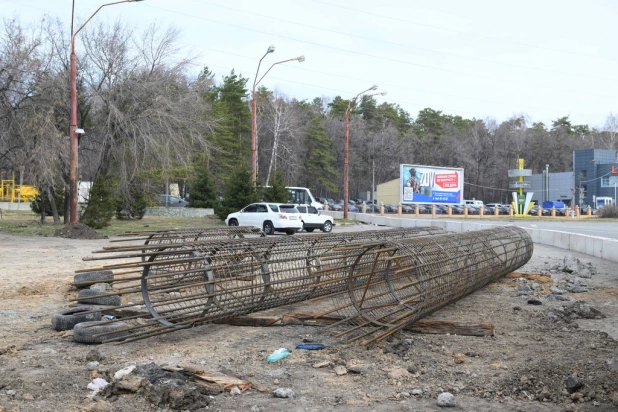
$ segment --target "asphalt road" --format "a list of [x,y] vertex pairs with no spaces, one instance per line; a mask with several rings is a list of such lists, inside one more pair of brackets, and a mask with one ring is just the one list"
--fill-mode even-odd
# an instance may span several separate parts
[[[618,239],[618,223],[614,220],[609,221],[604,219],[598,219],[590,220],[586,219],[578,220],[573,219],[569,220],[565,219],[555,220],[548,218],[546,219],[536,219],[524,220],[518,219],[492,220],[490,223],[500,225],[514,225],[526,228],[532,228],[554,230],[586,235]],[[458,221],[470,221],[470,219],[464,220],[462,219]]]

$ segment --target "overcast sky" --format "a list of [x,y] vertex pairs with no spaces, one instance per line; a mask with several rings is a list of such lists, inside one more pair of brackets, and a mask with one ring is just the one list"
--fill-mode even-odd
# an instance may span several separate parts
[[[454,0],[431,1],[369,0],[147,0],[138,3],[120,4],[103,8],[95,18],[99,22],[112,22],[119,18],[138,27],[143,27],[154,21],[183,28],[183,45],[199,55],[196,70],[208,65],[220,79],[234,68],[252,81],[258,62],[270,44],[276,45],[276,52],[265,59],[267,65],[303,54],[307,57],[304,63],[291,62],[275,67],[263,81],[264,85],[292,98],[309,99],[319,96],[349,98],[377,83],[388,95],[377,99],[399,104],[413,116],[426,107],[469,118],[495,118],[500,121],[525,113],[531,122],[543,122],[550,126],[552,120],[568,115],[573,123],[602,127],[609,112],[618,112],[618,59],[615,42],[618,37],[618,2],[610,0],[520,0],[516,1]],[[27,22],[40,20],[45,14],[70,22],[72,0],[0,0],[0,15]],[[76,0],[76,19],[83,21],[107,0]]]

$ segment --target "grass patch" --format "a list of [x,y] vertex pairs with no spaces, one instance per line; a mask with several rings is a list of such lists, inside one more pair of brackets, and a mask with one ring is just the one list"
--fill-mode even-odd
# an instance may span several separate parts
[[[110,221],[110,226],[96,232],[112,237],[130,231],[175,229],[188,228],[219,227],[225,227],[224,223],[215,217],[201,218],[172,217],[147,216],[140,220],[118,220],[114,218]],[[40,225],[40,216],[28,211],[3,211],[0,221],[0,232],[28,236],[51,236],[54,232],[62,227],[62,225],[53,225],[53,218],[49,216],[46,220],[46,224]]]

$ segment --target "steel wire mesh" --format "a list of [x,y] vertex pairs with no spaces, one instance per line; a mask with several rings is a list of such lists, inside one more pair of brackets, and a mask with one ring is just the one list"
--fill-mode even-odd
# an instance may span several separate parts
[[[113,254],[89,260],[109,259],[115,262],[97,269],[111,268],[127,275],[116,280],[114,293],[129,295],[133,301],[140,295],[148,317],[127,328],[130,336],[107,339],[130,341],[171,332],[200,324],[224,319],[311,299],[333,298],[335,305],[329,313],[338,313],[352,326],[335,336],[347,336],[349,341],[361,340],[365,344],[381,340],[406,325],[478,289],[524,264],[532,255],[532,241],[523,229],[507,227],[463,234],[446,234],[437,228],[419,228],[360,232],[340,234],[224,239],[161,243],[156,245],[137,245],[132,247],[108,248],[100,252]],[[145,314],[137,314],[134,318],[143,318]]]

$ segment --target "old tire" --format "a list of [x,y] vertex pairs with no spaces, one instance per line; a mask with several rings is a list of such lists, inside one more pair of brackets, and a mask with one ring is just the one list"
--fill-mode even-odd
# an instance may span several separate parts
[[306,228],[305,231],[310,233],[314,231],[314,228]]
[[96,271],[80,273],[74,276],[74,285],[79,287],[82,283],[84,287],[85,287],[93,283],[109,282],[113,281],[112,270],[104,270],[102,271]]
[[321,230],[326,233],[328,233],[332,231],[332,222],[330,221],[326,221],[323,225]]
[[[128,336],[128,331],[120,331],[129,327],[125,322],[113,322],[102,321],[98,322],[85,322],[77,324],[73,330],[74,341],[82,343],[101,343],[105,340]],[[118,332],[102,336],[97,336],[95,335],[116,331]]]
[[263,223],[263,231],[267,236],[269,235],[273,235],[275,231],[274,232],[274,227],[272,223],[273,222],[267,221]]
[[229,220],[228,226],[233,227],[239,226],[239,224],[237,220],[236,219],[233,219]]
[[105,296],[99,296],[102,295],[106,295],[107,293],[103,291],[90,289],[83,289],[79,291],[78,298],[78,303],[86,303],[98,305],[113,306],[121,306],[121,296],[117,295]]
[[81,314],[82,312],[86,312],[98,309],[96,306],[79,306],[78,307],[70,308],[62,310],[53,314],[51,322],[52,324],[52,328],[57,331],[72,330],[76,324],[84,322],[99,321],[101,320],[101,312],[94,312],[85,314]]

